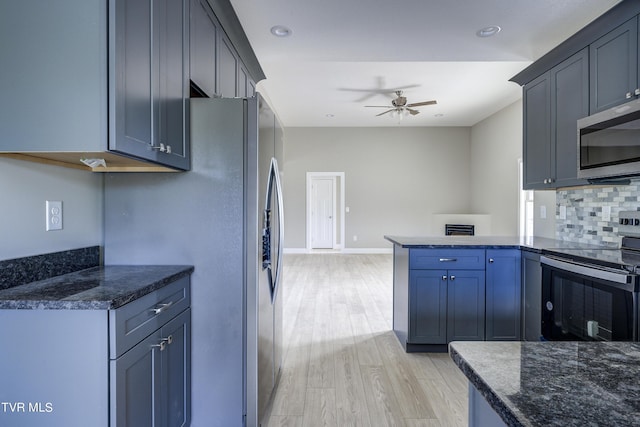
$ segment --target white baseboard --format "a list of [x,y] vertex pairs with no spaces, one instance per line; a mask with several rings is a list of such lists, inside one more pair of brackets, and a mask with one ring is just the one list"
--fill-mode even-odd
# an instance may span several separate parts
[[318,249],[296,248],[284,248],[284,254],[334,254],[338,253],[349,254],[393,254],[393,248],[353,248],[331,249]]

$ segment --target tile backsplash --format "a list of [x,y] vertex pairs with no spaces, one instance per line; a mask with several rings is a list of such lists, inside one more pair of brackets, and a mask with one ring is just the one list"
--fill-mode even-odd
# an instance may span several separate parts
[[[556,191],[556,238],[572,242],[591,244],[599,244],[619,246],[622,237],[618,235],[618,220],[620,211],[640,210],[640,180],[631,180],[629,185],[601,187],[583,187]],[[603,218],[603,207],[611,207],[610,219]],[[566,208],[566,218],[560,216]]]

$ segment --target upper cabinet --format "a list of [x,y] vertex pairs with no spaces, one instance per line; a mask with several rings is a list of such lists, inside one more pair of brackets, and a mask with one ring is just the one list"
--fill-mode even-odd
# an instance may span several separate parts
[[[0,55],[3,59],[0,75],[2,95],[0,99],[0,152],[13,157],[96,171],[164,171],[189,169],[188,130],[188,104],[185,91],[188,87],[188,43],[189,5],[186,0],[72,0],[63,2],[1,2],[0,7]],[[80,161],[85,158],[104,160],[107,166],[87,167]]]
[[590,60],[590,91],[591,95],[590,110],[591,115],[623,103],[640,94],[640,86],[638,74],[638,18],[634,18],[597,40],[589,46]]
[[200,96],[219,97],[254,96],[256,82],[265,77],[229,0],[67,0],[60,2],[26,0],[17,2],[0,1],[0,57],[2,61],[0,72],[0,156],[10,157],[99,172],[122,171],[177,171],[190,169],[189,130],[189,100],[191,79]]
[[223,29],[207,0],[191,0],[191,83],[197,87],[198,96],[213,97],[250,97],[255,96],[255,81],[233,42]]
[[190,49],[190,76],[192,84],[195,84],[202,94],[212,98],[217,95],[216,83],[217,36],[219,29],[215,22],[215,18],[206,0],[191,0]]
[[638,15],[640,11],[640,2],[620,2],[620,3],[515,76],[511,80],[523,86],[523,133],[524,189],[550,189],[589,184],[577,178],[578,162],[577,120],[587,116],[623,103],[640,95],[640,70],[638,48]]
[[524,189],[544,189],[587,184],[587,182],[577,178],[577,150],[576,123],[579,118],[588,115],[589,86],[588,73],[588,50],[584,49],[523,87],[523,97],[524,120],[523,124]]
[[188,128],[189,114],[187,101],[189,86],[188,62],[184,60],[189,44],[189,0],[115,0],[114,17],[110,20],[112,30],[110,39],[113,47],[110,59],[110,96],[113,102],[109,105],[113,131],[109,139],[110,150],[185,170],[190,168]]

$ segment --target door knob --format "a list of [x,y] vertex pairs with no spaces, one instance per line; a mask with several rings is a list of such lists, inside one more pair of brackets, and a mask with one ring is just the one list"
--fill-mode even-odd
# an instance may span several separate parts
[[450,280],[453,280],[451,281],[455,280],[455,275],[451,275],[450,278]]

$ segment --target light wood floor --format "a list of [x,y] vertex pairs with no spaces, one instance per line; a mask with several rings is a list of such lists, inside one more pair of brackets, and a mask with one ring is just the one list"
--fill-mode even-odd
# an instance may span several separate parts
[[331,427],[354,426],[467,426],[467,380],[446,354],[406,354],[392,331],[392,255],[317,254],[311,255],[286,254],[284,263],[285,273],[282,290],[284,301],[284,361],[279,385],[272,403],[268,426],[327,426]]

